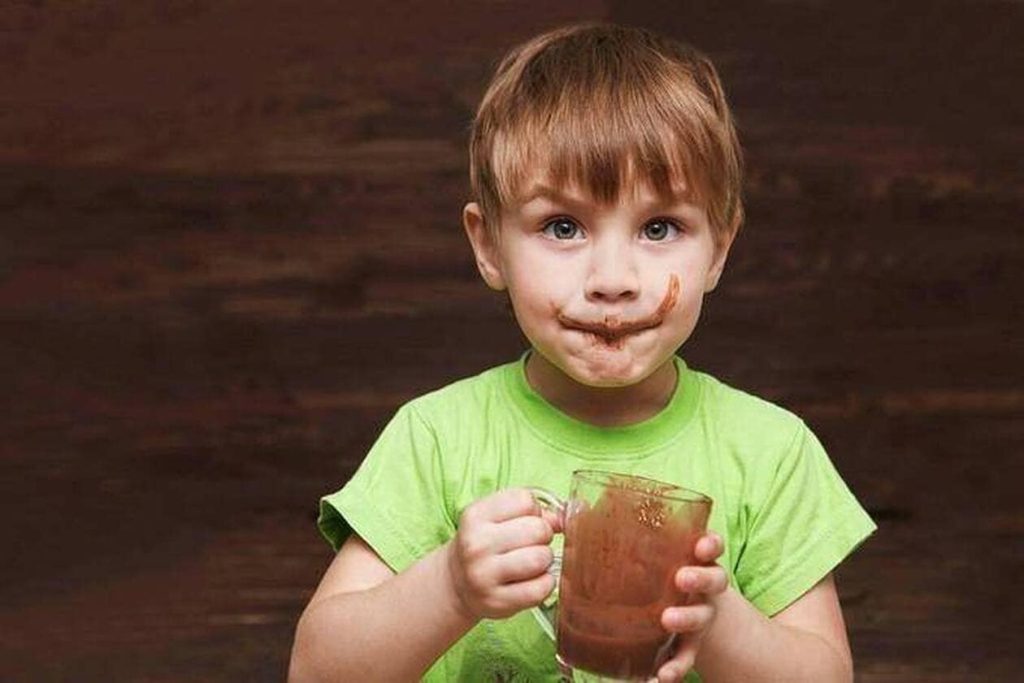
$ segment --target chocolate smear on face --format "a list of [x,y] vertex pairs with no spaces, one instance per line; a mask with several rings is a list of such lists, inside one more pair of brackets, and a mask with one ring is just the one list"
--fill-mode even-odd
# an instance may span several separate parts
[[595,335],[606,345],[616,349],[621,348],[626,336],[660,326],[667,315],[677,304],[680,291],[680,281],[678,275],[671,274],[667,291],[661,302],[652,314],[634,320],[622,320],[615,316],[606,316],[600,321],[581,321],[567,316],[560,310],[556,310],[557,321],[565,327]]
[[665,296],[653,316],[658,319],[659,323],[664,319],[668,312],[674,308],[678,301],[680,290],[680,281],[678,275],[673,273],[670,277],[668,289]]

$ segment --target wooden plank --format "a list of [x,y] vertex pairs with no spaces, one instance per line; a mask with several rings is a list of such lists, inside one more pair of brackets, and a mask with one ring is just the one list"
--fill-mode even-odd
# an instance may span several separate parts
[[0,9],[9,39],[0,48],[0,373],[0,510],[6,559],[0,568],[0,680],[282,680],[295,621],[331,555],[313,527],[316,499],[348,478],[394,408],[409,397],[516,356],[524,344],[503,301],[480,283],[458,221],[466,196],[465,129],[492,62],[514,41],[571,18],[602,17],[656,27],[708,49],[724,76],[748,152],[748,222],[685,356],[692,364],[795,410],[816,430],[848,483],[873,513],[881,528],[839,571],[839,585],[861,681],[1006,681],[1020,676],[1024,604],[1011,583],[1024,567],[1023,421],[1024,243],[1020,236],[1024,97],[1018,87],[1024,8],[1018,3],[743,3],[737,10],[714,3],[453,3],[444,12],[350,7],[313,0],[300,10],[267,4],[248,9],[203,3],[29,4]]

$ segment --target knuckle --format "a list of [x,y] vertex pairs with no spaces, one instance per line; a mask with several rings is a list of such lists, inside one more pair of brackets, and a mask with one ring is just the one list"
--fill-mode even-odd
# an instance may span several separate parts
[[462,534],[456,536],[453,544],[455,557],[457,558],[459,564],[461,565],[465,564],[467,557],[467,544],[465,539]]
[[466,546],[465,548],[467,556],[472,559],[477,560],[485,556],[487,548],[486,543],[483,539],[478,536],[474,536],[466,540]]
[[543,575],[537,579],[523,585],[521,596],[525,603],[531,605],[541,603],[550,593],[554,586],[552,578],[547,575]]
[[710,618],[709,609],[704,606],[690,606],[686,607],[675,608],[671,610],[666,620],[673,631],[680,632],[689,632],[698,631],[705,628]]
[[681,631],[690,631],[694,628],[696,619],[692,611],[688,609],[682,609],[676,612],[674,622],[677,629]]
[[696,575],[691,567],[685,567],[676,572],[675,581],[678,588],[683,591],[693,591],[696,587]]
[[703,593],[708,592],[714,585],[716,580],[715,573],[710,568],[702,568],[698,570],[697,576],[698,578],[697,584],[698,590]]
[[460,534],[459,545],[460,554],[468,561],[475,561],[479,560],[487,555],[490,547],[490,543],[485,535],[475,530],[470,530]]
[[547,544],[553,540],[554,536],[554,530],[551,523],[546,519],[542,517],[537,517],[540,529],[540,543]]
[[476,566],[470,565],[463,568],[463,573],[467,586],[476,593],[479,582],[479,570]]
[[727,586],[728,581],[724,569],[718,566],[713,567],[689,568],[678,576],[679,584],[686,590],[702,593],[719,593]]
[[476,547],[476,542],[473,534],[463,529],[457,536],[456,546],[459,556],[462,560],[473,558]]
[[544,571],[550,565],[551,559],[551,553],[549,548],[545,547],[532,547],[523,556],[521,566],[523,571],[532,574],[538,574]]
[[701,605],[694,608],[692,618],[692,625],[694,630],[699,630],[705,628],[711,620],[713,612],[710,606],[706,605]]
[[460,515],[459,524],[460,528],[471,527],[478,522],[480,514],[480,508],[478,503],[474,503],[464,508]]
[[535,509],[536,505],[532,494],[525,488],[512,489],[508,492],[510,500],[517,510],[528,511]]
[[489,575],[486,569],[478,563],[469,565],[465,569],[465,574],[467,582],[475,591],[479,592],[485,589],[489,583]]
[[541,517],[526,517],[528,539],[537,544],[544,544],[550,542],[553,535],[550,525]]
[[540,570],[545,570],[552,564],[554,557],[552,549],[548,546],[541,546],[536,553],[538,566]]
[[545,573],[538,582],[539,586],[538,590],[539,594],[539,600],[541,601],[547,598],[547,596],[555,589],[555,580],[553,576],[546,574]]

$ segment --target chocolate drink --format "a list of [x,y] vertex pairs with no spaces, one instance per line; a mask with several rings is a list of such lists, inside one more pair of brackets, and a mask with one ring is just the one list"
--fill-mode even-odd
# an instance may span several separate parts
[[683,598],[673,585],[673,575],[680,566],[693,563],[692,551],[696,541],[705,528],[710,506],[662,499],[640,491],[609,485],[593,508],[578,510],[568,518],[559,595],[558,652],[561,660],[573,668],[620,679],[643,679],[653,676],[668,653],[664,652],[672,637],[660,624],[662,611],[671,604],[682,604]]

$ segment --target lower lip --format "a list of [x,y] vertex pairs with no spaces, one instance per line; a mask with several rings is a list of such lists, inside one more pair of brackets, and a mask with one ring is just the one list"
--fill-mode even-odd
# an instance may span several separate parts
[[575,328],[566,328],[583,335],[605,347],[617,348],[620,347],[629,339],[650,331],[655,328],[649,327],[630,332],[610,338],[591,331]]

